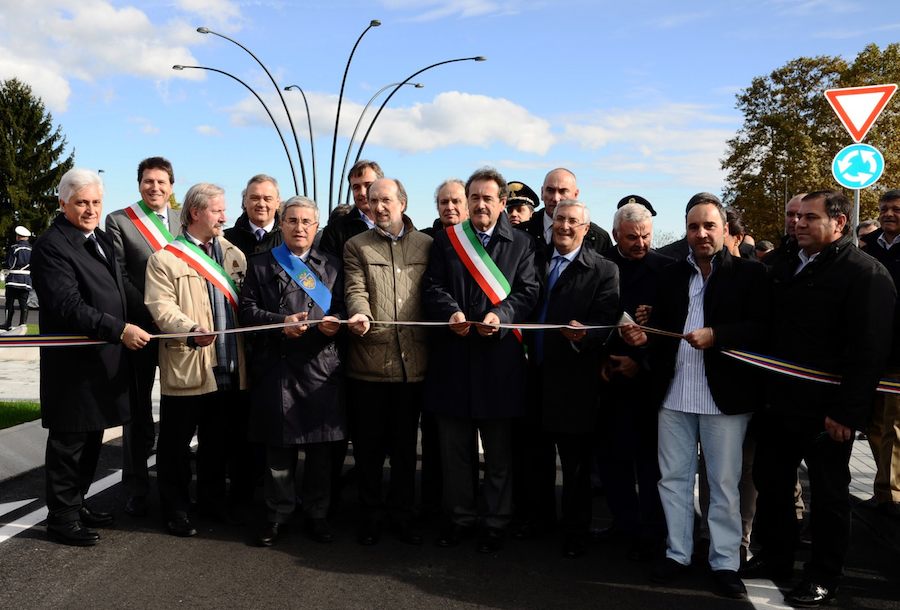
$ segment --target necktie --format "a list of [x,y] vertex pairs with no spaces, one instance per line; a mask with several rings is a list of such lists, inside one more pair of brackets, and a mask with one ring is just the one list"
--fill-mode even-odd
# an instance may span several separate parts
[[[546,317],[548,310],[551,292],[557,281],[561,272],[562,262],[566,259],[560,255],[555,255],[552,260],[550,272],[548,276],[546,289],[543,303],[538,322],[542,323],[546,321]],[[544,331],[537,331],[535,338],[535,355],[537,364],[541,364],[543,360],[544,342]]]
[[159,213],[156,213],[157,216],[164,225],[166,224],[166,218],[163,214]]
[[266,234],[265,230],[261,228],[257,228],[254,232],[256,237],[257,242],[261,241],[265,235]]
[[201,249],[203,250],[206,255],[211,257],[212,251],[212,246],[211,242],[207,243],[200,244]]
[[102,262],[107,263],[107,259],[106,255],[103,251],[95,235],[93,233],[88,236],[88,240],[91,244],[92,249]]
[[486,247],[490,239],[490,235],[484,232],[478,232],[478,236],[484,247],[485,246]]

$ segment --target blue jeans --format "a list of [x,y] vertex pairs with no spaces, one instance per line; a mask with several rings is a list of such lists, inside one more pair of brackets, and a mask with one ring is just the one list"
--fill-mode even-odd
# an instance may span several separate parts
[[710,491],[708,521],[710,532],[709,563],[713,570],[738,570],[740,562],[739,551],[742,533],[739,485],[742,466],[742,445],[751,414],[729,415],[701,415],[660,409],[658,423],[658,453],[661,476],[659,490],[668,530],[666,556],[684,565],[690,564],[693,550],[694,508],[694,490],[698,464],[698,441],[703,448]]

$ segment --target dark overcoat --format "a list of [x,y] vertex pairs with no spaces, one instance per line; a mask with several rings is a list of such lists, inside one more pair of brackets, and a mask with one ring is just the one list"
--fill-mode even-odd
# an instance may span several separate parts
[[58,432],[80,432],[97,431],[122,424],[129,419],[129,383],[131,374],[125,348],[119,339],[126,325],[126,298],[119,266],[116,261],[112,240],[98,227],[94,232],[109,262],[102,262],[87,249],[92,248],[81,231],[60,214],[35,243],[31,263],[33,283],[40,302],[39,324],[42,334],[82,335],[110,343],[94,346],[41,348],[40,369],[40,399],[43,426]]
[[[576,343],[571,342],[558,330],[527,332],[530,356],[535,354],[535,332],[544,332],[543,361],[537,371],[542,377],[541,411],[544,429],[570,434],[590,434],[595,430],[597,419],[600,359],[609,331],[599,330],[588,331],[584,339]],[[550,294],[544,322],[551,324],[567,324],[574,319],[585,325],[611,326],[616,323],[619,308],[618,269],[615,265],[587,246],[582,248],[575,259],[562,271]],[[542,300],[537,309],[542,307]]]
[[250,226],[249,219],[245,210],[238,218],[234,226],[224,231],[224,237],[239,249],[247,258],[256,253],[266,252],[279,245],[283,242],[279,216],[277,212],[274,219],[275,223],[271,231],[265,234],[262,240],[258,241]]
[[[333,337],[328,337],[313,326],[298,339],[288,339],[281,329],[249,333],[247,341],[251,404],[250,440],[280,447],[345,439],[347,427],[343,386],[342,345],[343,328]],[[342,319],[345,315],[344,302],[343,273],[340,260],[313,247],[306,264],[332,292],[332,302],[328,312],[323,311],[283,269],[269,251],[249,257],[246,278],[242,287],[239,315],[242,326],[283,323],[287,315],[308,311],[309,319],[321,319],[326,313]]]
[[[425,386],[426,410],[442,415],[476,418],[506,418],[524,414],[525,358],[523,346],[511,330],[501,330],[491,337],[481,337],[473,326],[466,337],[460,337],[447,328],[436,329],[431,336],[433,340]],[[455,312],[462,311],[468,321],[481,321],[488,312],[494,312],[503,323],[528,321],[538,299],[539,286],[536,277],[533,240],[524,232],[514,230],[505,215],[501,213],[486,250],[511,285],[510,294],[495,307],[466,269],[450,242],[446,230],[436,233],[432,246],[428,268],[423,281],[423,304],[427,320],[447,322]]]
[[[742,349],[759,352],[765,348],[769,319],[770,289],[765,267],[761,263],[733,257],[724,249],[714,256],[714,270],[707,279],[703,297],[704,311],[704,326],[713,328],[715,344],[703,352],[705,371],[711,394],[718,408],[726,415],[752,412],[761,406],[757,388],[762,387],[761,371],[723,354],[724,349]],[[686,259],[665,267],[660,277],[657,303],[651,314],[649,327],[682,334],[689,307],[689,287],[692,276],[698,272]],[[653,381],[653,403],[660,407],[675,373],[677,354],[680,339],[658,335],[650,335],[649,355]]]
[[[529,220],[516,225],[517,229],[522,230],[531,235],[535,242],[535,261],[540,267],[550,262],[553,251],[553,245],[545,240],[543,220],[546,213],[544,207],[534,212]],[[612,245],[612,241],[607,231],[592,221],[584,238],[583,245],[601,254]]]

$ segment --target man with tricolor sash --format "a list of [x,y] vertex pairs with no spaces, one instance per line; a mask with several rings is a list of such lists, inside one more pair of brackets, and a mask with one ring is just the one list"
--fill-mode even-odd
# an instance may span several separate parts
[[[128,301],[129,320],[145,329],[155,330],[153,319],[144,303],[145,274],[148,259],[155,252],[165,247],[180,232],[179,221],[168,205],[173,191],[174,175],[172,164],[164,157],[151,157],[141,161],[136,172],[141,200],[127,208],[110,213],[106,218],[106,230],[112,238]],[[144,349],[131,354],[134,376],[131,398],[132,420],[124,426],[123,445],[123,481],[128,494],[124,511],[133,516],[146,516],[150,480],[147,460],[155,442],[155,427],[152,416],[151,394],[158,362],[158,342],[153,341]]]
[[794,509],[795,474],[802,460],[807,463],[811,498],[811,556],[801,580],[784,598],[789,605],[809,607],[827,604],[835,597],[850,541],[851,509],[849,500],[850,460],[854,431],[866,428],[877,386],[890,353],[896,291],[890,275],[881,263],[860,251],[854,244],[848,221],[852,204],[842,193],[818,190],[802,197],[796,229],[798,255],[778,261],[772,269],[773,293],[773,315],[768,363],[761,363],[779,373],[769,376],[768,408],[760,414],[753,477],[758,491],[755,536],[760,548],[743,573],[748,577],[767,577],[779,582],[790,582],[793,576],[795,543],[798,525]]
[[[245,275],[246,261],[240,250],[221,237],[225,221],[225,192],[215,185],[202,183],[193,186],[186,194],[181,215],[183,234],[152,255],[147,264],[145,302],[158,328],[164,333],[175,334],[196,333],[186,338],[162,338],[159,350],[161,394],[158,452],[158,484],[164,521],[169,532],[179,536],[194,536],[196,532],[188,517],[191,475],[189,446],[194,433],[198,434],[197,478],[198,510],[217,518],[225,518],[225,482],[227,421],[234,421],[232,414],[245,408],[243,390],[245,386],[244,362],[241,337],[230,333],[204,334],[213,331],[227,331],[236,327],[236,311],[238,304],[238,285]],[[242,483],[232,479],[232,487]]]
[[447,520],[436,542],[441,546],[454,546],[474,530],[479,518],[473,490],[471,439],[476,429],[481,433],[486,467],[484,490],[486,509],[477,549],[481,552],[491,553],[501,549],[512,512],[511,464],[511,419],[524,413],[525,357],[520,331],[498,325],[527,321],[536,304],[539,290],[534,263],[535,242],[524,232],[514,230],[504,213],[508,185],[500,173],[490,167],[476,171],[465,184],[470,219],[436,234],[424,283],[423,302],[427,319],[449,323],[449,328],[435,331],[425,387],[425,408],[437,415],[444,482],[444,507]]

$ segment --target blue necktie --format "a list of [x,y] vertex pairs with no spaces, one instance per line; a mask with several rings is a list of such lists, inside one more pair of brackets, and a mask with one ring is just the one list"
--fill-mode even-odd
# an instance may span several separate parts
[[490,235],[484,232],[478,232],[478,236],[484,247],[486,247],[490,239]]
[[[546,316],[548,311],[550,297],[552,290],[559,278],[561,271],[562,263],[566,258],[558,254],[553,257],[550,272],[548,276],[544,300],[538,321],[543,324],[546,320]],[[541,330],[536,332],[535,341],[535,355],[537,364],[541,364],[543,360],[544,336],[544,331]]]
[[256,238],[257,242],[261,241],[267,232],[265,230],[261,228],[257,228],[254,233],[255,233]]

